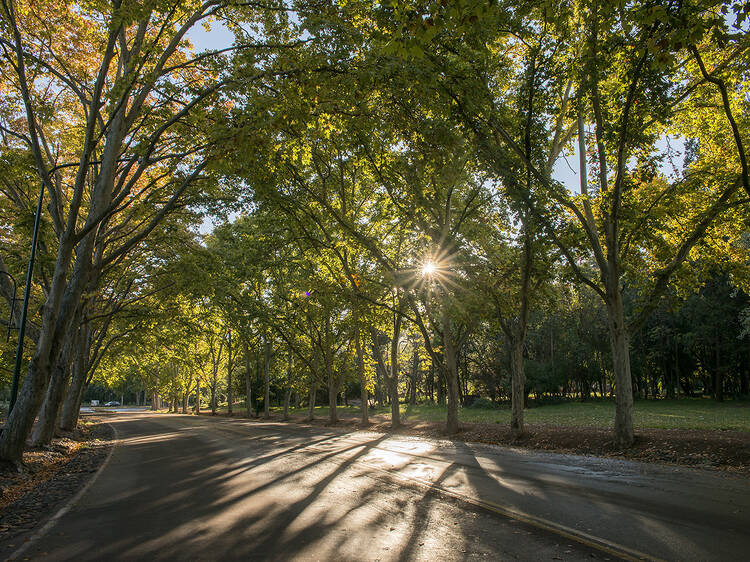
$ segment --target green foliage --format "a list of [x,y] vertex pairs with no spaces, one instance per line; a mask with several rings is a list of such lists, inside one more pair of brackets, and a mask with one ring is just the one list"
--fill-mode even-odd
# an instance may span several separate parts
[[[412,388],[421,400],[444,396],[446,375],[457,375],[462,399],[483,395],[461,414],[468,420],[510,393],[510,348],[524,349],[525,394],[540,401],[610,395],[615,387],[608,327],[628,320],[633,349],[633,381],[640,392],[667,396],[677,387],[690,394],[719,374],[729,395],[745,393],[750,365],[742,352],[747,334],[747,201],[742,199],[742,144],[748,143],[748,5],[741,2],[630,3],[435,1],[347,2],[298,3],[294,18],[283,10],[227,2],[211,12],[236,35],[232,52],[196,54],[184,37],[161,63],[170,38],[157,29],[177,29],[202,7],[201,3],[123,2],[115,12],[109,3],[89,2],[73,13],[47,2],[22,9],[19,23],[32,44],[59,51],[70,64],[71,82],[44,70],[56,61],[29,57],[30,70],[50,80],[49,88],[33,88],[39,126],[57,152],[43,155],[52,163],[79,161],[88,117],[70,84],[92,85],[107,31],[123,24],[130,45],[144,17],[143,44],[129,68],[108,79],[96,135],[118,107],[139,107],[128,119],[111,183],[120,195],[96,231],[95,280],[81,298],[95,341],[110,342],[91,354],[96,383],[111,389],[142,389],[172,397],[207,390],[224,395],[230,369],[234,396],[244,395],[246,373],[257,399],[267,373],[274,401],[288,391],[304,396],[312,389],[366,390],[381,399],[393,358],[401,365],[396,384],[402,396]],[[39,164],[24,143],[21,95],[14,81],[3,77],[0,110],[5,142],[0,150],[0,237],[4,265],[22,280]],[[100,185],[93,166],[78,185],[74,166],[63,165],[53,180],[59,208],[47,200],[55,218],[44,217],[32,315],[36,323],[54,268],[64,215],[77,186]],[[572,189],[553,178],[556,161],[573,153],[580,116],[589,184]],[[529,421],[582,423],[576,405],[529,411]],[[682,167],[667,168],[666,139],[689,139],[690,157]],[[611,405],[603,402],[582,408],[597,426],[610,424]],[[60,37],[28,25],[39,13],[55,24]],[[404,409],[405,416],[436,416],[442,410],[418,406]],[[625,319],[612,314],[614,295],[623,295]],[[195,232],[203,216],[216,226],[206,235]],[[0,348],[3,381],[12,351]],[[95,193],[83,190],[82,207],[88,213]],[[393,342],[398,313],[403,323],[401,340]],[[456,350],[456,369],[445,361],[449,350]],[[136,236],[159,218],[148,239]],[[504,421],[502,409],[489,418]]]
[[488,399],[483,397],[474,400],[469,407],[473,409],[480,409],[489,410],[494,409],[498,407],[495,403]]

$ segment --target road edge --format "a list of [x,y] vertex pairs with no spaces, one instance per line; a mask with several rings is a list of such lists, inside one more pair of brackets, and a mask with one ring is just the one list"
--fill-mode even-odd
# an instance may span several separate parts
[[96,481],[100,475],[109,463],[112,456],[119,443],[119,438],[117,429],[110,422],[104,422],[113,430],[113,444],[107,456],[95,473],[81,489],[71,498],[49,519],[36,531],[26,540],[24,544],[8,556],[5,560],[16,560],[20,557],[39,540],[45,536],[57,523],[83,496]]

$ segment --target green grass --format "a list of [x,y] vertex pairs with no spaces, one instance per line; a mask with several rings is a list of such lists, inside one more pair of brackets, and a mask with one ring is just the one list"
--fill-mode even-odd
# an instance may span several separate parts
[[[637,401],[635,405],[634,424],[636,428],[732,430],[750,432],[750,402],[728,400],[721,404],[707,398]],[[586,426],[604,428],[613,427],[615,403],[609,400],[593,400],[586,402],[573,402],[536,406],[525,410],[525,423],[565,426]],[[463,422],[496,423],[505,424],[510,422],[510,409],[506,406],[498,409],[460,408],[459,419]],[[428,404],[412,405],[401,404],[400,410],[403,420],[444,422],[446,418],[446,407]],[[360,408],[339,406],[337,411],[340,418],[359,418]],[[390,407],[380,408],[370,408],[371,417],[386,419],[390,418]],[[328,418],[329,410],[327,406],[315,407],[315,418],[322,419]],[[307,416],[307,407],[296,409],[290,407],[290,415],[297,419]],[[244,408],[234,406],[235,416],[244,416]],[[271,410],[275,417],[281,414],[282,408],[272,406]],[[222,413],[226,411],[225,407],[219,409]]]
[[[361,414],[360,408],[352,406],[337,406],[336,410],[339,418],[359,418]],[[315,419],[329,418],[330,408],[327,406],[317,406],[314,412]],[[289,407],[290,416],[297,418],[301,416],[307,417],[308,413],[308,406],[297,408]],[[390,418],[390,406],[382,408],[374,407],[370,407],[368,411],[371,416],[376,415],[388,415]],[[279,407],[271,407],[271,412],[279,415],[283,413],[283,408]],[[402,411],[404,407],[402,404]]]
[[[635,403],[634,424],[636,428],[692,429],[732,430],[750,431],[750,403],[729,401],[720,404],[708,399],[685,399],[677,401],[639,401]],[[525,419],[526,423],[566,426],[612,427],[614,422],[615,406],[614,402],[606,400],[598,400],[584,403],[572,402],[534,407],[525,410]],[[464,408],[459,411],[459,419],[468,422],[483,422],[510,423],[510,410],[506,408],[494,410]],[[418,406],[405,409],[408,416],[427,419],[444,419],[439,416],[435,406]],[[427,413],[422,410],[426,408],[434,411]],[[444,407],[440,409],[444,417]]]
[[[722,403],[717,403],[711,399],[694,399],[643,401],[636,401],[634,409],[634,427],[639,428],[735,430],[743,431],[750,431],[750,403],[729,401]],[[598,400],[585,403],[573,402],[536,407],[526,410],[525,417],[527,423],[574,426],[612,427],[614,422],[615,406],[614,402],[607,400]],[[501,410],[489,415],[500,423],[509,422],[510,414],[509,410]],[[471,421],[478,421],[475,414],[470,414]],[[461,414],[466,414],[471,409],[464,409]]]

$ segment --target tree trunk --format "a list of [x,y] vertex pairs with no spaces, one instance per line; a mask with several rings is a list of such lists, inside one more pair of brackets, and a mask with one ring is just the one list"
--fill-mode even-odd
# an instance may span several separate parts
[[525,374],[523,354],[523,343],[516,338],[514,338],[511,344],[510,352],[511,356],[510,367],[511,365],[511,431],[514,438],[518,438],[525,433],[524,418]]
[[286,421],[289,419],[289,410],[292,391],[290,386],[285,391],[283,411],[283,420]]
[[455,351],[453,345],[450,322],[446,309],[442,313],[443,344],[444,348],[444,374],[446,380],[448,399],[446,430],[449,435],[453,435],[457,433],[459,429],[458,418],[458,386]]
[[440,406],[446,406],[445,390],[444,383],[445,375],[441,369],[439,369],[435,380],[437,399],[437,404]]
[[714,348],[715,352],[715,376],[713,382],[713,396],[715,401],[719,402],[723,402],[724,397],[723,394],[723,370],[721,364],[721,356],[720,352],[721,344],[721,339],[717,328],[715,331],[715,344]]
[[435,371],[434,362],[431,362],[428,373],[428,375],[425,381],[426,389],[426,393],[431,404],[435,404]]
[[37,447],[49,445],[54,435],[60,410],[71,370],[71,364],[78,337],[77,323],[80,318],[79,313],[75,322],[76,329],[66,337],[66,341],[54,367],[43,405],[39,413],[39,417],[32,433],[31,441],[33,446]]
[[391,340],[390,353],[390,373],[386,380],[388,388],[390,401],[391,401],[392,427],[397,428],[401,425],[400,420],[400,407],[398,391],[399,369],[399,344],[402,318],[401,314],[402,310],[401,302],[399,302],[399,312],[395,314],[394,323],[394,332]]
[[243,342],[244,351],[245,373],[246,401],[246,416],[248,419],[252,417],[251,410],[252,412],[252,391],[251,368],[251,363],[249,349],[247,342]]
[[196,381],[195,400],[195,412],[198,416],[201,412],[201,389],[200,380]]
[[294,355],[290,347],[288,354],[288,358],[287,373],[285,393],[284,397],[283,416],[283,420],[286,421],[289,419],[289,409],[292,391],[292,381],[294,365]]
[[217,393],[216,382],[210,385],[210,399],[211,415],[214,416],[217,414]]
[[362,425],[369,425],[368,398],[367,382],[365,374],[364,363],[364,357],[360,337],[359,318],[355,319],[355,345],[357,365],[357,372],[360,384],[361,392],[361,421]]
[[337,406],[338,390],[334,381],[330,382],[328,390],[329,400],[329,423],[334,424],[338,422],[337,410]]
[[415,345],[413,352],[412,361],[412,366],[410,376],[411,380],[411,384],[409,396],[409,405],[416,405],[417,389],[418,374],[419,366],[419,356]]
[[715,401],[719,402],[723,402],[724,398],[724,378],[722,370],[717,370],[714,385],[714,397]]
[[[59,246],[52,281],[43,309],[42,322],[35,350],[28,367],[26,376],[15,405],[7,420],[3,431],[0,435],[0,460],[19,463],[28,437],[45,396],[51,374],[52,362],[57,360],[66,337],[72,328],[84,289],[90,280],[91,260],[97,230],[93,229],[75,246],[76,257],[71,271],[70,264],[74,248],[67,231],[63,233]],[[86,224],[90,224],[91,217],[99,216],[107,206],[111,196],[112,183],[102,177],[108,178],[105,162],[100,170],[100,175],[96,183]],[[108,160],[103,154],[102,161]]]
[[674,338],[674,351],[675,355],[674,362],[674,374],[672,382],[673,394],[675,399],[679,400],[680,396],[679,387],[680,376],[679,353],[678,341],[676,335]]
[[29,434],[47,389],[49,370],[49,345],[45,340],[52,336],[48,327],[43,324],[40,334],[40,343],[29,365],[28,370],[14,407],[7,420],[3,431],[0,435],[0,459],[16,464],[20,463],[26,440]]
[[308,414],[307,421],[309,422],[314,419],[314,413],[316,398],[316,387],[311,385],[309,392],[309,397]]
[[76,342],[76,348],[72,368],[72,380],[67,393],[62,409],[60,424],[60,429],[67,431],[73,431],[77,426],[80,408],[84,392],[88,367],[88,360],[90,340],[90,332],[88,322],[84,322],[79,329],[79,335]]
[[459,394],[459,404],[463,406],[466,405],[467,385],[466,371],[464,363],[462,360],[461,350],[459,349],[456,354],[456,360],[457,364],[456,369]]
[[[59,246],[52,282],[43,308],[42,321],[36,346],[28,366],[26,376],[13,409],[10,413],[0,436],[0,459],[16,464],[21,462],[26,441],[43,400],[49,380],[52,356],[57,357],[57,341],[64,334],[56,333],[64,329],[66,317],[60,313],[66,292],[66,276],[73,250],[73,244],[68,240],[63,240]],[[73,310],[71,306],[66,312],[72,317]],[[62,321],[62,326],[58,327],[58,320]]]
[[267,341],[264,346],[264,363],[263,367],[264,375],[264,418],[269,420],[270,416],[270,366],[272,354],[271,343]]
[[228,412],[230,418],[233,414],[233,399],[232,376],[233,365],[232,348],[232,337],[231,330],[227,330],[227,336],[228,340],[227,345],[227,390]]
[[377,344],[377,332],[374,328],[370,328],[371,335],[373,339],[372,350],[373,356],[376,361],[376,365],[375,398],[377,401],[380,408],[384,408],[384,398],[382,390],[382,380],[386,377],[384,363],[379,346]]
[[617,288],[614,295],[610,294],[610,300],[607,304],[608,312],[608,325],[610,336],[616,391],[615,440],[616,444],[621,447],[630,447],[634,441],[633,418],[633,399],[629,351],[629,336],[625,324],[621,296]]

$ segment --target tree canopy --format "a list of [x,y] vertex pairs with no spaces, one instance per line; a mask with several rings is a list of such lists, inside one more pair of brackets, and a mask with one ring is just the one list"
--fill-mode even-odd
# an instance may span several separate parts
[[[747,232],[750,41],[747,3],[730,0],[662,3],[580,1],[335,2],[129,1],[87,3],[1,0],[0,34],[0,292],[9,329],[18,327],[21,313],[11,282],[23,283],[37,191],[41,186],[44,206],[31,299],[23,388],[0,439],[0,459],[17,463],[38,414],[33,442],[47,443],[57,428],[74,428],[85,390],[100,385],[177,408],[199,410],[205,393],[213,413],[224,399],[231,415],[236,396],[246,396],[247,412],[307,402],[311,417],[323,388],[333,424],[340,400],[357,399],[367,424],[369,404],[390,402],[393,426],[398,425],[400,401],[447,402],[447,433],[459,431],[457,410],[478,398],[511,402],[513,433],[524,434],[523,407],[562,395],[614,397],[617,405],[614,439],[621,446],[633,444],[633,398],[705,393],[719,400],[749,392]],[[235,37],[230,44],[209,50],[190,42],[192,28],[219,25]],[[1,381],[8,386],[11,342],[0,346]]]

